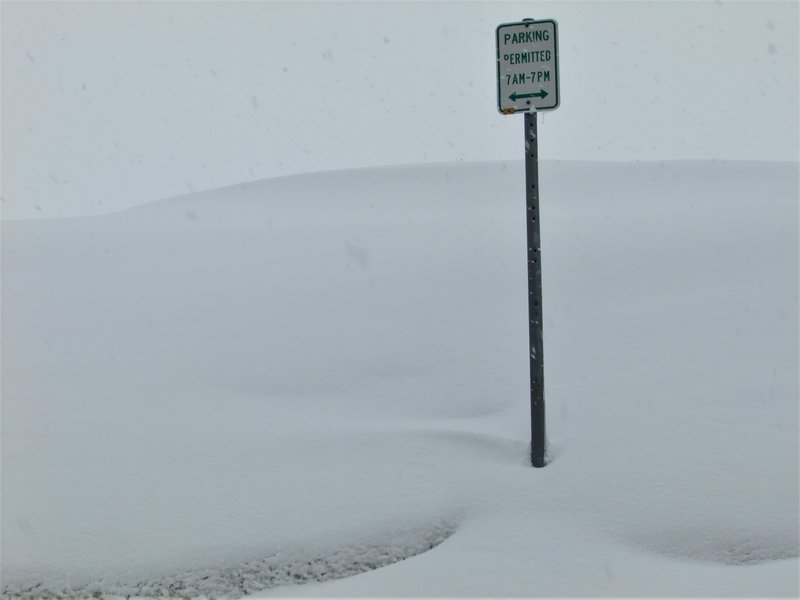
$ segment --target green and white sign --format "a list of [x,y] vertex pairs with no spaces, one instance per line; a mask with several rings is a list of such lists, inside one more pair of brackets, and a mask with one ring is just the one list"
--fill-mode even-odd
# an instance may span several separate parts
[[557,24],[553,19],[538,21],[532,20],[498,25],[496,32],[498,89],[498,110],[504,114],[533,111],[552,110],[558,108],[560,100],[559,91],[558,66]]

